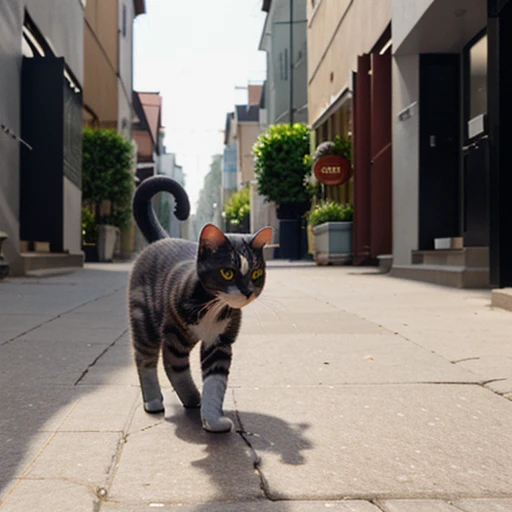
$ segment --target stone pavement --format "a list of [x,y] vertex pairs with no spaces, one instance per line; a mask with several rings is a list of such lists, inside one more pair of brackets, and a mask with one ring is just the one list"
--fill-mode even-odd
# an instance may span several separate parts
[[[225,408],[237,427],[236,432],[218,435],[203,432],[197,412],[183,410],[163,374],[166,413],[152,417],[142,411],[136,374],[131,356],[125,306],[128,264],[96,264],[69,275],[36,279],[9,279],[0,285],[0,511],[71,511],[132,512],[160,509],[188,512],[313,512],[324,510],[348,512],[512,512],[512,313],[490,307],[490,291],[457,290],[391,278],[367,268],[324,267],[275,261],[269,264],[267,286],[263,295],[245,310],[242,332],[234,348],[234,358]],[[198,353],[193,358],[195,376],[199,380]]]

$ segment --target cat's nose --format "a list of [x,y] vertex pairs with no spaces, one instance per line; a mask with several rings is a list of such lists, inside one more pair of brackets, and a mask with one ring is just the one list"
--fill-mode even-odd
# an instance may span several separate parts
[[252,295],[253,291],[247,289],[243,291],[242,290],[242,294],[247,298],[248,298]]

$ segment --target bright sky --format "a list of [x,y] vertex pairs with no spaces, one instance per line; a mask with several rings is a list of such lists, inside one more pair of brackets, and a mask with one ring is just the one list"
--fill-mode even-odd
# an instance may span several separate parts
[[134,89],[138,91],[159,91],[163,99],[163,123],[166,133],[165,142],[168,152],[176,153],[178,164],[183,166],[186,177],[186,185],[193,211],[213,154],[222,152],[226,112],[233,112],[234,105],[247,103],[247,90],[234,88],[247,85],[248,81],[262,81],[265,77],[266,62],[265,53],[258,50],[265,14],[261,10],[262,0],[146,0],[147,13],[135,19],[134,66]]

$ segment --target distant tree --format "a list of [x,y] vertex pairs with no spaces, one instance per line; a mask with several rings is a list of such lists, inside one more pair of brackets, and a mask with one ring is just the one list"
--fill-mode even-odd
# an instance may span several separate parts
[[209,170],[204,179],[203,187],[200,192],[195,216],[196,230],[199,233],[202,227],[206,224],[215,222],[219,216],[222,209],[221,200],[222,174],[222,155],[213,155]]

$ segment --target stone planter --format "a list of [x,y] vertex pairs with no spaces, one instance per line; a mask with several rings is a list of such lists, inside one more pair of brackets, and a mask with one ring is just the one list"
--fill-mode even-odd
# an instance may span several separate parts
[[98,225],[98,255],[99,261],[104,262],[108,262],[113,261],[114,254],[116,243],[118,230],[115,226],[107,225]]
[[352,259],[352,238],[353,222],[328,222],[313,227],[313,232],[315,239],[315,262],[319,265],[337,264],[341,265],[350,263]]

